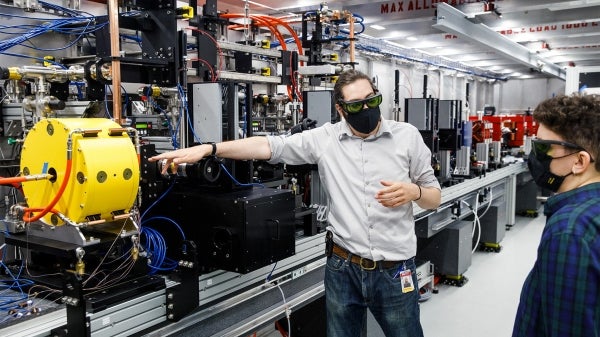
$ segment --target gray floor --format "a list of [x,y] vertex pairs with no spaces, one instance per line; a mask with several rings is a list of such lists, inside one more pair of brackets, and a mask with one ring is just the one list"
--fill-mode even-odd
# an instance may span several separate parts
[[[535,259],[536,251],[544,224],[546,218],[542,215],[536,218],[517,217],[517,222],[505,235],[501,242],[502,250],[498,253],[476,251],[472,257],[472,264],[464,275],[470,280],[461,287],[438,285],[439,292],[426,301],[421,303],[421,320],[425,337],[476,337],[487,336],[500,337],[511,336],[512,328],[522,285]],[[368,323],[368,337],[384,336],[372,318]]]
[[[439,292],[426,301],[421,303],[421,321],[426,337],[479,337],[483,336],[510,337],[522,285],[535,259],[536,251],[544,224],[546,218],[541,214],[538,218],[517,217],[516,224],[507,232],[501,243],[502,249],[499,253],[478,251],[473,254],[471,267],[463,274],[470,280],[461,287],[437,285]],[[384,337],[373,317],[368,318],[368,337]],[[281,336],[277,331],[263,332],[256,335],[270,337]]]
[[[431,299],[421,304],[421,319],[424,330],[425,336],[470,337],[490,336],[499,337],[510,336],[522,285],[535,260],[536,252],[546,217],[542,215],[536,218],[517,217],[517,224],[508,231],[501,243],[502,249],[499,253],[475,252],[472,258],[472,264],[464,275],[469,279],[468,283],[461,287],[438,285],[439,293],[433,295]],[[369,336],[378,336],[370,333]]]
[[[487,336],[500,337],[511,336],[512,328],[522,285],[535,259],[536,251],[544,224],[546,218],[542,215],[536,218],[517,217],[517,223],[508,231],[501,242],[502,250],[498,253],[476,251],[472,257],[472,264],[464,274],[470,280],[461,287],[437,285],[439,292],[426,301],[421,303],[421,321],[426,337],[476,337]],[[377,337],[384,336],[377,324],[371,319],[368,326],[368,337]]]

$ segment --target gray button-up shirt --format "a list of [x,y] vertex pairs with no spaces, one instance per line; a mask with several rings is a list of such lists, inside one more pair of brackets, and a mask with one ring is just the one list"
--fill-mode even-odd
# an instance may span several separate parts
[[370,259],[395,261],[408,259],[416,255],[416,243],[412,202],[395,208],[388,208],[379,204],[375,198],[376,193],[383,188],[380,180],[412,182],[424,187],[441,188],[431,166],[431,154],[417,129],[410,124],[383,119],[377,134],[364,139],[354,136],[344,120],[335,124],[327,123],[320,127],[290,136],[267,136],[272,152],[271,163],[281,162],[294,165],[305,164],[317,164],[321,181],[325,188],[329,201],[328,230],[333,231],[335,242],[354,254]]

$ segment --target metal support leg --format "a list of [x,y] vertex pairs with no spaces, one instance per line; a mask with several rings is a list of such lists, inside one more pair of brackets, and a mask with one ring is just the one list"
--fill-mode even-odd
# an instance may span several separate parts
[[514,174],[507,177],[505,182],[506,186],[505,191],[506,201],[507,229],[515,225],[516,221],[516,175]]

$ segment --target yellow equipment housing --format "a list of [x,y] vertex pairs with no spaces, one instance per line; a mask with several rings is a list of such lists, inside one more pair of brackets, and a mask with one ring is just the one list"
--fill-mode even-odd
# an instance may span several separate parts
[[[97,223],[114,221],[117,216],[129,213],[136,199],[140,176],[139,163],[134,144],[131,138],[120,125],[108,119],[100,118],[57,118],[42,120],[36,123],[27,135],[22,150],[20,167],[23,175],[47,173],[53,175],[56,179],[23,182],[23,190],[29,208],[45,208],[58,193],[66,173],[68,140],[72,133],[72,167],[68,183],[64,192],[54,208],[76,223],[90,222]],[[64,224],[63,220],[49,212],[41,220],[45,223],[58,226]]]

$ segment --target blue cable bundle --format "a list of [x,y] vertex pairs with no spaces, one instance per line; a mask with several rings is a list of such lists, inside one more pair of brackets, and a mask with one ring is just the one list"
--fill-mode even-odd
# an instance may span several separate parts
[[178,262],[165,256],[168,248],[163,236],[155,229],[143,225],[151,221],[158,220],[166,221],[174,225],[181,234],[183,241],[186,241],[186,237],[181,227],[173,220],[169,218],[161,216],[154,216],[147,219],[144,219],[149,210],[153,208],[164,196],[168,194],[175,184],[173,182],[165,192],[151,205],[147,208],[141,216],[141,223],[140,236],[141,244],[145,251],[148,253],[150,261],[149,266],[151,276],[159,271],[169,271],[173,270],[177,267]]
[[[27,304],[28,295],[24,292],[23,288],[33,285],[35,283],[28,279],[24,279],[20,278],[23,268],[23,263],[22,263],[16,276],[11,271],[4,263],[1,259],[0,261],[0,267],[4,269],[11,279],[4,280],[0,280],[0,311],[7,312],[7,317],[0,321],[2,322],[14,317],[20,317],[19,314],[23,315],[27,313],[27,306],[23,303]],[[4,256],[5,247],[2,255]]]
[[[38,18],[14,15],[4,13],[0,13],[0,15],[5,17],[26,19],[40,21],[44,21],[44,23],[36,26],[28,25],[16,25],[12,26],[0,25],[4,34],[17,35],[16,37],[0,41],[0,51],[3,52],[15,46],[20,45],[30,48],[43,51],[48,51],[59,50],[68,48],[77,42],[84,36],[103,28],[108,22],[97,24],[96,21],[97,17],[94,16],[56,19]],[[45,49],[29,45],[27,42],[32,39],[49,32],[53,32],[70,35],[77,35],[76,39],[65,46],[53,49]],[[7,29],[15,29],[13,32],[7,31]]]
[[[100,16],[95,16],[86,12],[67,8],[40,0],[39,3],[43,8],[53,10],[54,14],[65,16],[64,18],[54,19],[26,16],[14,15],[6,13],[0,13],[0,17],[24,19],[42,22],[38,24],[10,25],[0,24],[0,29],[3,34],[16,36],[0,41],[0,54],[11,56],[35,59],[44,62],[49,62],[59,66],[63,66],[55,62],[35,56],[11,53],[6,51],[16,46],[21,46],[44,52],[63,50],[71,47],[88,35],[104,28],[108,23],[106,15]],[[76,36],[73,40],[61,47],[48,49],[35,46],[30,40],[50,32]],[[132,39],[140,43],[139,38],[123,35],[127,39]],[[136,11],[123,14],[129,16],[138,15]]]
[[[143,246],[146,251],[149,255],[150,276],[160,271],[169,271],[173,270],[178,266],[178,262],[166,256],[167,249],[167,245],[162,235],[155,229],[148,227],[142,227],[140,232]],[[156,219],[154,218],[150,218],[149,220]]]
[[43,1],[38,1],[38,3],[43,6],[42,7],[51,9],[68,16],[73,17],[78,17],[82,16],[82,13],[89,15],[87,16],[92,16],[91,14],[81,11],[74,10],[69,8],[63,7],[59,5],[54,4]]

